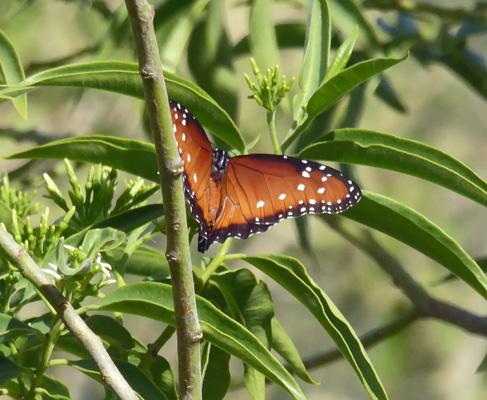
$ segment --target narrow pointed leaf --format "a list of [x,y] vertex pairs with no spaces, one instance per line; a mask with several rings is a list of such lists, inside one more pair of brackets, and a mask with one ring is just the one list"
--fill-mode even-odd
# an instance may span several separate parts
[[[25,79],[25,75],[18,53],[13,45],[2,30],[0,30],[0,70],[3,74],[6,84],[11,85],[17,85]],[[12,100],[15,108],[20,115],[25,119],[27,118],[27,94],[22,94]]]
[[323,136],[320,141],[304,149],[299,155],[304,158],[333,161],[366,165],[392,170],[418,177],[440,185],[458,193],[479,203],[487,206],[487,183],[483,180],[473,171],[461,162],[441,151],[416,141],[400,138],[392,135],[376,132],[357,129],[345,129],[331,132]]
[[25,369],[14,363],[8,358],[0,356],[0,385],[1,385],[10,380],[15,378],[21,374]]
[[348,361],[372,398],[380,400],[387,399],[385,391],[359,339],[349,324],[327,295],[322,291],[308,275],[303,265],[297,260],[291,257],[274,255],[267,255],[256,257],[247,257],[243,259],[253,265],[269,276],[291,293],[298,300],[303,303],[335,342],[342,353]]
[[[127,381],[132,389],[140,395],[142,399],[156,399],[167,400],[166,396],[149,378],[149,377],[136,366],[125,361],[113,360],[116,366]],[[70,365],[94,379],[101,382],[102,380],[98,369],[93,360],[79,360],[71,363]]]
[[284,152],[300,133],[306,129],[309,124],[314,118],[328,109],[357,86],[372,77],[405,60],[406,56],[398,59],[390,58],[379,58],[365,61],[355,64],[339,73],[325,82],[312,96],[309,101],[306,109],[307,113],[307,117],[294,131],[285,141],[281,147]]
[[329,69],[328,70],[326,75],[325,80],[327,80],[334,76],[345,68],[349,60],[354,48],[357,37],[358,31],[358,26],[353,31],[349,36],[340,46],[337,50],[334,57]]
[[225,396],[229,387],[231,379],[229,368],[230,355],[217,347],[209,344],[210,348],[208,362],[203,379],[203,399],[208,400],[222,400]]
[[0,314],[0,341],[9,340],[15,339],[16,337],[29,334],[34,334],[38,332],[37,330],[29,326],[17,319],[9,315],[5,314]]
[[[304,394],[291,376],[285,369],[252,333],[217,309],[209,301],[197,296],[198,315],[204,335],[204,339],[225,351],[239,358],[247,364],[255,368],[271,380],[286,390],[297,399],[305,399]],[[125,312],[143,316],[164,322],[175,327],[174,309],[172,295],[172,290],[170,285],[152,282],[141,282],[120,288],[109,294],[94,306],[101,310]]]
[[[218,287],[224,296],[227,304],[232,312],[232,317],[243,325],[251,332],[255,335],[266,348],[270,349],[271,335],[271,320],[274,315],[274,309],[270,292],[266,284],[262,281],[259,282],[252,272],[246,268],[241,268],[236,270],[226,271],[219,274],[214,274],[211,279]],[[250,393],[254,399],[265,399],[265,379],[263,375],[255,369],[246,365],[245,368],[245,383]]]
[[471,257],[466,253],[460,245],[440,228],[425,217],[407,206],[386,197],[363,190],[363,196],[359,204],[346,212],[344,216],[384,233],[404,243],[436,261],[469,285],[487,300],[487,279],[484,273]]
[[310,4],[310,8],[309,13],[304,57],[299,82],[304,95],[303,101],[306,102],[314,91],[318,88],[324,79],[327,71],[331,37],[331,24],[327,0],[313,0]]
[[[74,87],[99,89],[126,95],[142,99],[144,98],[142,83],[137,64],[131,63],[109,61],[111,62],[97,62],[69,65],[44,71],[28,78],[21,83],[21,87],[11,88],[0,90],[0,95],[16,96],[36,89],[41,86]],[[209,95],[196,85],[170,72],[164,72],[169,97],[182,103],[193,113],[201,124],[227,143],[242,153],[245,148],[245,144],[236,126],[228,115]]]
[[67,158],[74,161],[84,162],[97,164],[103,162],[104,165],[136,175],[154,182],[158,182],[157,167],[155,149],[153,145],[135,140],[104,136],[85,136],[81,137],[63,139],[30,149],[13,155],[8,157],[10,159],[21,159],[25,158],[34,159],[62,159]]
[[288,364],[292,371],[304,381],[311,384],[317,384],[309,375],[299,354],[292,340],[276,318],[274,317],[271,322],[272,326],[272,347]]

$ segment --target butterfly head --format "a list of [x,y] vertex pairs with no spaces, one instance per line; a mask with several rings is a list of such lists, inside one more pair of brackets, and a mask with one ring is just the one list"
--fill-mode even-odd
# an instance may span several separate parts
[[214,149],[213,154],[212,162],[211,171],[212,176],[219,176],[223,177],[226,174],[227,170],[227,166],[229,158],[228,155],[225,150],[219,149]]

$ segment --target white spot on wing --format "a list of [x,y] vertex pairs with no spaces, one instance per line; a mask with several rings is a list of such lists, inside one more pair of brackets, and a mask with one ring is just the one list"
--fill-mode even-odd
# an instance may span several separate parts
[[279,196],[279,200],[284,200],[286,198],[286,194],[282,193],[284,194],[282,194]]
[[302,176],[306,178],[310,178],[310,174],[306,171],[303,171],[302,174]]
[[187,161],[188,163],[191,162],[191,157],[189,153],[187,155]]
[[323,186],[321,189],[320,187],[317,191],[319,194],[323,194],[325,192],[325,188]]
[[316,200],[314,199],[310,199],[309,202],[311,204],[316,204]]
[[306,207],[302,207],[300,210],[301,212],[305,212],[306,211]]
[[305,187],[305,186],[304,184],[300,184],[297,186],[297,190],[302,191],[304,191]]
[[193,178],[194,178],[194,182],[197,183],[197,175],[195,172]]
[[186,119],[185,119],[183,120],[182,121],[182,125],[186,126],[186,122],[187,124]]
[[256,208],[262,208],[264,205],[265,204],[264,201],[263,202],[262,200],[258,202],[256,206],[258,207]]
[[185,141],[186,138],[185,133],[182,133],[182,141]]

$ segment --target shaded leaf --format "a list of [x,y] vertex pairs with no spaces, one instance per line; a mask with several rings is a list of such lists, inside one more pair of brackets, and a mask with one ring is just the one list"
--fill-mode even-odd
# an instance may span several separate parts
[[25,369],[16,364],[6,357],[0,356],[0,386],[6,382],[19,376]]
[[309,375],[303,362],[292,340],[276,318],[274,317],[271,322],[272,326],[272,347],[288,364],[291,369],[295,373],[304,381],[311,384],[317,384]]
[[[204,339],[235,356],[253,367],[289,392],[297,399],[305,399],[299,387],[291,376],[284,368],[260,342],[259,340],[241,325],[234,321],[217,309],[209,301],[197,296],[197,305],[200,322],[204,335]],[[174,309],[171,285],[152,282],[142,282],[122,287],[109,294],[97,303],[96,307],[101,310],[125,312],[143,316],[164,322],[175,327]]]
[[230,384],[231,377],[229,369],[230,354],[213,345],[209,344],[207,345],[210,346],[208,360],[203,379],[203,399],[208,400],[222,400],[227,392]]
[[165,394],[168,400],[177,400],[178,398],[177,390],[173,372],[169,363],[166,359],[160,356],[157,356],[156,360],[151,364],[150,368],[150,372],[155,383]]
[[[25,78],[24,71],[18,53],[13,45],[2,30],[0,30],[0,70],[3,74],[6,84],[14,86],[22,82]],[[12,100],[14,106],[18,113],[25,119],[27,119],[27,95],[23,94],[13,99]]]
[[[116,366],[132,389],[144,399],[167,399],[164,393],[149,379],[147,375],[134,365],[127,362],[126,361],[114,360]],[[70,365],[94,379],[100,382],[102,382],[101,376],[96,365],[93,360],[80,360],[78,361],[73,361]]]
[[342,353],[354,370],[368,392],[373,399],[388,399],[385,391],[359,339],[347,321],[329,298],[314,282],[308,275],[303,265],[297,260],[291,257],[275,255],[266,255],[257,257],[247,257],[243,259],[253,265],[272,278],[287,290],[307,308],[335,342]]

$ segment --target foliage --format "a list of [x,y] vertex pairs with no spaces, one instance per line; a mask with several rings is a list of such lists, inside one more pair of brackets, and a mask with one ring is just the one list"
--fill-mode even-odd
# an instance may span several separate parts
[[[251,94],[265,116],[275,152],[305,158],[381,168],[433,183],[484,206],[487,202],[487,183],[463,162],[423,142],[354,127],[364,102],[363,87],[376,83],[375,95],[399,113],[406,111],[402,100],[384,73],[411,57],[425,64],[437,61],[465,80],[480,96],[487,97],[487,70],[469,46],[469,38],[485,30],[486,11],[480,2],[473,11],[429,6],[408,7],[405,2],[389,1],[317,0],[310,2],[308,23],[279,24],[270,30],[272,2],[263,0],[249,1],[249,34],[233,46],[229,38],[221,1],[155,2],[155,28],[160,39],[169,97],[185,105],[218,142],[238,155],[251,148],[235,121],[238,98],[237,80],[242,80],[233,67],[238,57],[253,57],[252,66],[258,85],[245,75]],[[158,175],[154,145],[138,140],[96,134],[51,141],[7,157],[11,159],[64,160],[66,172],[57,184],[70,183],[66,196],[54,181],[55,168],[44,174],[47,196],[58,217],[50,223],[50,209],[34,202],[35,194],[15,189],[5,174],[0,191],[0,223],[37,262],[105,344],[122,373],[141,397],[177,399],[175,380],[163,346],[174,332],[175,321],[168,266],[163,252],[146,244],[165,233],[164,209],[156,203]],[[228,392],[232,378],[228,367],[232,357],[244,363],[244,384],[254,399],[265,398],[266,378],[298,399],[305,398],[306,386],[299,386],[293,374],[307,384],[314,384],[291,337],[277,317],[267,280],[258,278],[251,266],[274,280],[293,301],[299,301],[334,342],[372,399],[388,399],[386,391],[356,332],[325,291],[316,284],[302,261],[288,255],[230,253],[228,240],[212,258],[202,258],[200,267],[194,266],[199,317],[203,332],[202,353],[203,389],[206,399],[222,399]],[[487,300],[487,279],[478,264],[449,233],[417,211],[395,199],[366,190],[361,202],[342,216],[319,218],[379,263],[411,301],[415,315],[407,324],[422,316],[445,320],[476,333],[487,335],[487,327],[474,327],[468,311],[458,309],[464,318],[429,308],[431,297],[404,270],[399,262],[373,239],[377,230],[430,257]],[[34,318],[22,318],[22,309],[43,297],[4,257],[0,265],[0,393],[16,398],[71,398],[68,386],[49,375],[51,365],[68,365],[101,382],[100,376],[85,350],[62,324],[53,309]],[[96,44],[62,59],[24,68],[11,39],[0,30],[1,102],[12,103],[20,117],[27,117],[27,102],[37,90],[42,97],[44,87],[95,89],[143,99],[143,88],[136,63],[105,59],[109,46],[133,47],[124,4],[114,11],[95,0],[87,12],[102,16],[106,30]],[[122,315],[131,313],[168,324],[151,346],[133,336]],[[280,76],[279,57],[284,48],[301,48],[303,55],[297,88]],[[365,8],[395,11],[395,19],[376,27],[369,22]],[[275,122],[276,109],[287,114],[288,131],[285,139],[279,139]],[[23,12],[13,0],[0,8],[0,15],[18,16]],[[425,34],[424,18],[434,19],[438,27],[433,39]],[[135,176],[118,194],[118,170]],[[92,164],[83,186],[76,171],[80,163]],[[307,227],[297,221],[301,244],[309,243]],[[15,170],[18,186],[28,185],[24,170]],[[67,352],[64,359],[53,358],[54,348]],[[140,276],[144,281],[127,284],[128,275]],[[185,60],[190,68],[190,77],[181,77]],[[79,62],[87,52],[95,61]],[[116,284],[117,288],[106,295],[105,286]],[[239,268],[231,269],[226,265],[237,259]],[[343,220],[357,221],[354,231]],[[348,165],[349,172],[356,174],[360,169]],[[41,221],[34,228],[34,215]],[[343,118],[331,118],[340,111]],[[298,9],[304,5],[288,3]],[[286,362],[279,361],[271,350]]]

